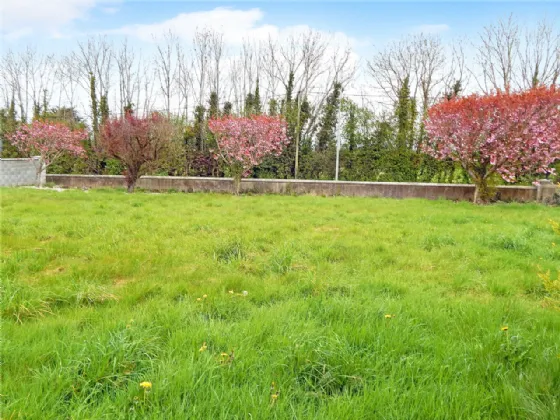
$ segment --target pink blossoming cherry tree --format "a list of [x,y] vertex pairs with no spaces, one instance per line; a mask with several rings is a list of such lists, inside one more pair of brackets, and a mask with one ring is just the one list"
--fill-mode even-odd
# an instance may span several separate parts
[[[85,157],[85,151],[81,143],[88,138],[88,134],[86,130],[72,130],[64,124],[42,121],[33,121],[31,124],[23,125],[7,139],[17,148],[19,152],[30,157],[35,165],[37,177],[37,186],[42,187],[42,180],[41,175],[44,170],[58,159],[65,153],[68,153],[80,157]],[[34,159],[35,156],[39,156],[39,159]]]
[[489,177],[496,173],[507,182],[516,182],[521,175],[552,172],[550,166],[555,160],[560,159],[560,89],[553,87],[538,87],[527,91],[511,93],[498,93],[491,95],[474,95],[442,101],[429,109],[425,124],[428,139],[423,146],[424,152],[438,159],[451,159],[460,163],[475,184],[474,202],[486,201],[491,198],[488,186]]
[[226,117],[219,119],[210,120],[208,124],[210,131],[214,134],[217,144],[217,150],[215,150],[215,159],[221,159],[229,168],[234,180],[235,193],[239,195],[241,178],[248,175],[253,167],[260,165],[265,157],[273,155],[280,155],[289,142],[286,122],[280,117],[275,117],[260,115],[254,115],[250,117]]

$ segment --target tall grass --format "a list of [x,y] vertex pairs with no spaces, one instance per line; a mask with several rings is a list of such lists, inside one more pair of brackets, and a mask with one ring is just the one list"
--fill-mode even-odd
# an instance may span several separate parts
[[[49,191],[2,189],[1,233],[2,237],[2,358],[0,392],[2,418],[493,418],[560,419],[560,313],[544,301],[548,296],[538,272],[550,271],[555,279],[560,257],[548,219],[560,219],[559,209],[536,205],[504,204],[482,207],[445,201],[265,196],[233,196],[205,194],[125,194],[122,190]],[[148,391],[139,386],[144,380],[153,383]]]

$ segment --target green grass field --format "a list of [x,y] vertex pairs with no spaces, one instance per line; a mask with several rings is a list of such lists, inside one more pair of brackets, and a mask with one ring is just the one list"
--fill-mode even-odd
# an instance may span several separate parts
[[[560,264],[560,242],[548,220],[560,220],[560,209],[533,204],[504,204],[485,206],[439,201],[297,196],[238,196],[202,194],[125,194],[122,190],[58,191],[23,189],[0,189],[2,204],[2,371],[0,395],[3,418],[78,419],[154,418],[239,419],[297,418],[302,419],[471,419],[560,419],[560,312],[555,307],[558,297],[537,275],[549,269],[553,279]],[[145,380],[153,385],[148,391],[139,386]]]

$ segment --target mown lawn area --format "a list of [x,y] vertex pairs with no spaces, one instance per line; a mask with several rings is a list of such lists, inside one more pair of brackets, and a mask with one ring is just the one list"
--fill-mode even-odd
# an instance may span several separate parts
[[[548,220],[560,220],[560,209],[533,204],[499,204],[486,206],[440,201],[298,196],[238,196],[203,194],[127,194],[120,190],[63,190],[1,189],[2,271],[2,354],[0,399],[3,418],[80,419],[152,418],[241,419],[295,418],[302,419],[433,419],[437,418],[560,419],[560,315],[555,291],[544,287],[539,271],[550,270],[553,279],[560,264],[560,241]],[[151,390],[140,388],[143,381],[152,382]]]

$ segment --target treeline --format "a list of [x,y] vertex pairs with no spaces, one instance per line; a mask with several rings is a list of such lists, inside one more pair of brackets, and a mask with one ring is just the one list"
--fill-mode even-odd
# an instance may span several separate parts
[[[63,159],[48,169],[53,173],[76,173],[117,174],[124,168],[99,152],[96,146],[101,128],[108,119],[131,111],[140,116],[158,112],[175,123],[173,145],[149,171],[154,175],[222,176],[224,172],[212,155],[215,142],[208,128],[209,119],[232,115],[283,115],[288,124],[290,144],[281,156],[268,159],[252,172],[254,177],[334,179],[337,149],[339,143],[339,180],[466,182],[468,177],[451,163],[439,162],[419,152],[425,135],[422,121],[429,107],[438,101],[475,91],[486,92],[529,88],[541,84],[558,85],[560,72],[560,45],[557,27],[543,21],[534,29],[524,28],[511,17],[484,28],[475,44],[476,56],[467,62],[463,49],[464,41],[445,46],[437,35],[416,34],[392,43],[369,60],[364,68],[359,68],[351,47],[338,45],[329,36],[312,31],[258,44],[248,42],[228,56],[222,33],[210,30],[199,30],[188,47],[171,33],[158,40],[152,56],[133,49],[126,41],[117,47],[106,37],[90,38],[67,56],[42,55],[32,48],[19,52],[7,51],[1,62],[0,92],[3,103],[0,112],[0,139],[32,119],[47,119],[90,130],[87,160]],[[357,79],[366,80],[375,87],[366,91],[349,87]],[[2,157],[16,156],[15,149],[3,141]]]
[[[286,119],[290,143],[281,156],[267,158],[264,163],[254,169],[252,176],[265,178],[334,179],[338,141],[339,149],[339,180],[376,181],[465,182],[466,178],[460,169],[451,163],[440,162],[417,151],[422,135],[421,129],[415,126],[416,114],[412,101],[408,95],[408,84],[403,85],[403,91],[394,113],[386,113],[379,116],[349,99],[342,97],[342,86],[337,83],[328,97],[319,117],[317,132],[310,135],[303,130],[310,117],[308,100],[299,97],[288,90],[284,98],[279,102],[272,100],[266,105],[259,100],[258,84],[254,93],[247,95],[244,115],[281,115]],[[224,170],[212,155],[217,145],[208,127],[209,119],[232,115],[229,105],[221,107],[215,103],[215,94],[210,95],[208,108],[197,107],[194,121],[188,122],[183,119],[171,116],[175,130],[171,144],[157,162],[151,166],[149,173],[156,175],[193,176],[224,176]],[[64,156],[48,168],[50,173],[106,174],[122,174],[124,167],[117,161],[106,157],[96,146],[96,135],[94,131],[84,146],[88,154],[87,159]],[[85,128],[86,124],[74,109],[68,108],[40,109],[33,119],[62,122],[72,128]],[[9,109],[0,111],[3,137],[14,131],[21,124],[12,105]],[[2,157],[19,157],[18,151],[7,142],[3,142]],[[97,130],[101,129],[109,117],[100,113]]]

